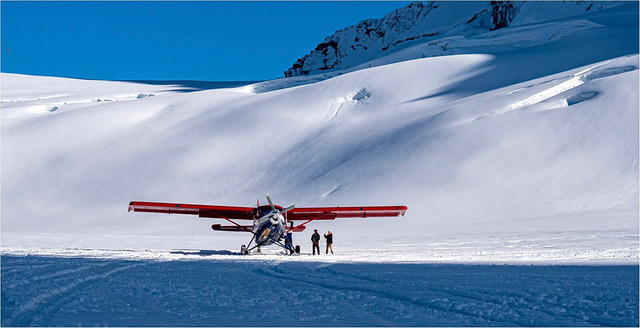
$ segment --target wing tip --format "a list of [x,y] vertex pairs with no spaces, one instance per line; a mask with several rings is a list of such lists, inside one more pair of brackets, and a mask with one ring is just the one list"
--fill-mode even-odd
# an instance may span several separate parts
[[139,209],[138,205],[139,206],[143,204],[142,203],[141,201],[130,201],[129,205],[128,206],[128,212],[137,212],[135,211]]
[[404,217],[406,212],[408,209],[408,207],[406,206],[400,206],[400,210],[399,214]]

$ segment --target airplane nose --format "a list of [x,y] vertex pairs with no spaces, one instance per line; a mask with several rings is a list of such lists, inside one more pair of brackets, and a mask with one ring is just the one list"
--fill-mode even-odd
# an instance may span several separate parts
[[278,224],[279,222],[283,222],[283,216],[280,214],[276,214],[270,217],[272,218],[270,219],[272,224]]

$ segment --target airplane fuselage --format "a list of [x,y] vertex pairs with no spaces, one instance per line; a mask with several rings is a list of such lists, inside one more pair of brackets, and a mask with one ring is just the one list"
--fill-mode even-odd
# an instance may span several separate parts
[[257,210],[254,220],[253,231],[255,235],[255,240],[256,244],[261,246],[270,245],[282,238],[286,232],[285,225],[285,217],[281,213],[273,211],[267,206],[260,206]]

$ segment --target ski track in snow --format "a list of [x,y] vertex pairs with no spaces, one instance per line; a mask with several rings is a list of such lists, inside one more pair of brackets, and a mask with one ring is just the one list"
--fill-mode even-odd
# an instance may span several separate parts
[[[2,326],[105,326],[274,326],[369,326],[373,325],[416,326],[638,326],[638,266],[543,266],[346,263],[298,262],[252,260],[218,261],[175,261],[66,258],[2,255]],[[23,281],[29,281],[29,288],[25,288]]]
[[[2,309],[3,326],[22,326],[43,325],[38,322],[45,320],[67,303],[77,301],[74,294],[83,289],[97,280],[109,281],[112,276],[122,271],[147,264],[143,262],[131,264],[124,261],[119,262],[92,263],[58,271],[59,267],[56,263],[35,268],[36,273],[46,268],[53,268],[55,271],[31,277],[31,271],[34,267],[30,265],[22,268],[18,268],[16,274],[12,276],[3,274],[3,303],[7,302],[14,303],[14,301],[6,299],[4,290],[25,290],[23,285],[27,284],[27,288],[36,292],[36,295],[28,295],[26,300],[21,300],[20,305],[16,306],[10,322],[5,322],[5,305]],[[107,267],[105,273],[102,267]],[[87,275],[82,273],[88,271]],[[42,283],[44,286],[37,285]]]

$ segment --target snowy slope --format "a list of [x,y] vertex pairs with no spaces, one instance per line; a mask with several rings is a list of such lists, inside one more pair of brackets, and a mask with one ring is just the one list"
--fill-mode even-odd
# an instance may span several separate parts
[[[311,227],[333,231],[344,260],[491,261],[605,261],[638,262],[638,3],[628,3],[575,21],[503,28],[474,39],[449,39],[451,53],[407,61],[399,51],[391,64],[356,70],[326,79],[300,77],[270,81],[243,87],[184,93],[175,91],[176,87],[117,82],[86,81],[2,74],[2,247],[5,252],[66,252],[66,248],[114,251],[124,249],[170,250],[177,248],[235,250],[249,239],[244,235],[214,233],[209,227],[216,220],[125,212],[130,200],[144,200],[251,206],[268,191],[280,205],[407,205],[409,209],[405,218],[316,222]],[[295,238],[305,249],[310,229]],[[424,44],[403,50],[412,57]],[[511,46],[521,41],[529,43],[523,48]]]

